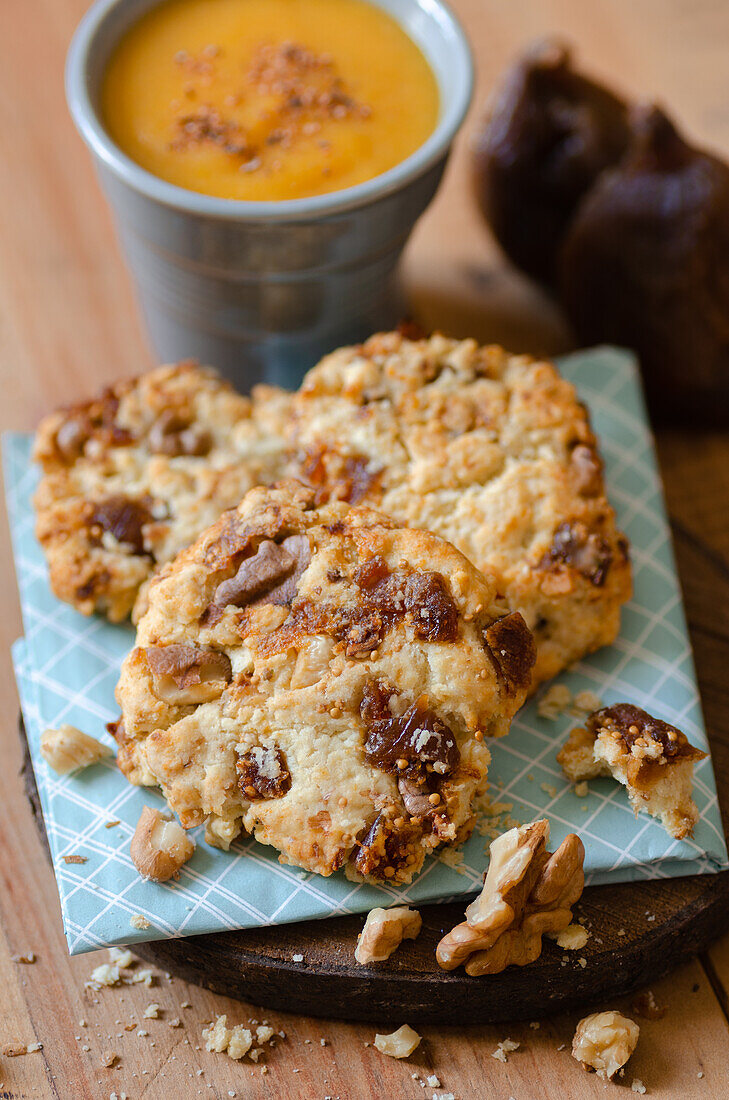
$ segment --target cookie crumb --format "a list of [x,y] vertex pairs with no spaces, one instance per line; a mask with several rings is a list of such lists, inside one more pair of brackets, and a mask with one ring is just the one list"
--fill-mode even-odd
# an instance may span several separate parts
[[121,969],[129,969],[134,963],[134,957],[129,949],[121,949],[117,947],[113,947],[109,949],[110,961],[115,964]]
[[496,1050],[492,1052],[492,1058],[504,1063],[508,1062],[508,1054],[518,1049],[520,1045],[519,1042],[514,1041],[509,1038],[506,1038],[498,1043]]
[[645,990],[634,998],[631,1004],[631,1009],[638,1015],[648,1019],[655,1020],[663,1018],[667,1012],[666,1007],[659,1006],[651,990]]
[[136,929],[141,930],[145,930],[151,927],[150,921],[141,914],[135,914],[130,919],[130,925]]
[[590,934],[586,928],[576,923],[572,923],[555,936],[558,945],[565,950],[578,950],[585,946]]
[[572,701],[572,694],[569,688],[563,684],[553,684],[546,692],[537,704],[537,712],[540,717],[555,721]]

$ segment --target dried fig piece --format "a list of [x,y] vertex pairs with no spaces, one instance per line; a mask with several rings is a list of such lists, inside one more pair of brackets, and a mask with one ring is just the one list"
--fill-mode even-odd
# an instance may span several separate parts
[[566,230],[579,203],[601,172],[619,159],[628,142],[629,132],[626,103],[612,92],[574,70],[570,48],[556,40],[536,42],[507,73],[494,96],[487,119],[474,138],[474,177],[479,204],[503,250],[518,267],[537,279],[549,283],[554,279],[556,255]]
[[236,765],[239,774],[238,784],[242,793],[250,800],[271,799],[283,797],[291,788],[292,780],[284,753],[278,746],[253,746],[240,756]]
[[580,207],[564,241],[560,259],[560,297],[580,339],[586,343],[609,342],[633,348],[639,356],[652,408],[667,417],[727,422],[729,414],[729,165],[687,143],[660,107],[649,107],[634,114],[634,136],[622,163],[599,179]]
[[557,527],[549,549],[540,564],[544,569],[557,563],[571,566],[597,587],[603,586],[612,561],[612,553],[606,540],[596,532],[590,531],[582,522],[566,522]]
[[440,777],[452,773],[460,759],[460,754],[455,736],[452,731],[427,705],[427,698],[422,696],[398,717],[390,710],[390,699],[394,694],[380,680],[366,685],[360,711],[368,731],[364,749],[366,759],[376,767],[405,779],[422,780],[424,775],[431,774]]
[[354,571],[353,578],[367,599],[379,612],[384,622],[392,622],[407,614],[411,615],[416,635],[420,638],[432,641],[454,641],[458,635],[458,611],[442,576],[438,572],[423,571],[409,572],[402,570],[391,571],[384,559],[376,555]]
[[531,673],[536,661],[536,648],[533,637],[520,613],[514,612],[492,623],[484,632],[484,641],[509,691],[522,690],[531,684]]
[[421,834],[420,827],[407,823],[395,824],[385,812],[380,812],[353,853],[352,862],[354,869],[363,876],[378,878],[392,878],[404,867],[415,862],[416,856],[409,850],[412,845],[416,844]]
[[92,528],[96,527],[111,534],[120,543],[130,546],[134,554],[141,555],[145,553],[143,530],[145,524],[149,523],[153,518],[146,501],[133,499],[120,494],[104,498],[93,505],[87,524]]

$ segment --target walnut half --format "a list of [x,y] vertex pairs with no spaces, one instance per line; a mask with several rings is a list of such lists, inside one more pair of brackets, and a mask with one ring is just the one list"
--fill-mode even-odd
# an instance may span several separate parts
[[610,1078],[627,1063],[637,1045],[640,1029],[635,1022],[616,1011],[606,1011],[587,1016],[580,1021],[575,1032],[572,1045],[572,1056],[582,1064],[584,1069],[597,1071],[598,1075],[604,1078]]
[[355,955],[356,962],[363,965],[387,960],[404,939],[415,939],[419,933],[422,925],[422,920],[419,913],[405,906],[399,906],[388,909],[375,908],[368,913],[363,929],[359,935]]
[[192,856],[195,845],[176,821],[169,815],[165,815],[161,811],[145,806],[140,817],[130,844],[130,854],[133,862],[142,877],[158,882],[164,882],[177,875],[181,866]]
[[467,974],[475,976],[502,972],[508,965],[525,965],[541,955],[543,934],[559,932],[570,924],[572,917],[571,908],[581,895],[584,884],[584,846],[575,834],[569,834],[553,855],[546,851],[550,825],[544,819],[533,823],[510,830],[496,839],[490,846],[490,861],[481,894],[466,910],[466,921],[452,929],[439,943],[436,952],[437,961],[443,969],[452,970],[464,963]]
[[84,768],[112,755],[112,750],[106,745],[69,724],[63,724],[57,729],[49,728],[41,735],[40,746],[41,754],[50,767],[59,774],[66,774],[78,769]]

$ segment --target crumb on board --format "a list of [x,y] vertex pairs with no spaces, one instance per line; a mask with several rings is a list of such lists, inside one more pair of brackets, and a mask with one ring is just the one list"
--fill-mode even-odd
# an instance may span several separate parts
[[660,1006],[656,1001],[653,993],[650,989],[642,992],[635,997],[631,1004],[631,1008],[634,1013],[648,1019],[655,1020],[663,1018],[667,1010],[665,1006]]
[[[206,1050],[218,1053],[226,1052],[231,1059],[239,1061],[247,1055],[252,1062],[256,1063],[264,1052],[262,1046],[254,1047],[254,1035],[252,1031],[241,1024],[228,1028],[226,1014],[219,1016],[203,1030],[202,1034],[205,1041]],[[274,1029],[267,1025],[261,1025],[256,1029],[255,1041],[260,1044],[271,1041],[275,1034]]]
[[145,930],[151,927],[150,921],[141,914],[134,914],[130,919],[130,925],[134,928],[140,930]]
[[584,947],[590,935],[589,931],[581,925],[576,923],[572,923],[554,937],[558,946],[565,950],[578,950]]
[[28,1044],[9,1045],[3,1048],[2,1052],[5,1057],[17,1057],[38,1052],[43,1049],[43,1044],[39,1042],[32,1042]]
[[398,1059],[409,1057],[421,1042],[421,1036],[408,1025],[404,1024],[393,1033],[375,1035],[374,1046],[383,1054]]
[[519,1042],[506,1038],[498,1043],[497,1047],[492,1053],[492,1058],[504,1063],[508,1062],[508,1054],[518,1049],[520,1045]]
[[134,957],[130,950],[116,947],[109,948],[110,961],[115,964],[121,969],[130,968],[134,963]]

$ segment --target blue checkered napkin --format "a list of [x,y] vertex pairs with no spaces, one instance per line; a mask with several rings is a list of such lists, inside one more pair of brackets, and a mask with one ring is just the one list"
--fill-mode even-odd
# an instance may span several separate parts
[[[11,434],[3,441],[6,489],[25,632],[13,653],[23,712],[47,828],[70,951],[79,953],[106,945],[227,930],[367,911],[376,904],[421,903],[475,892],[485,866],[488,838],[477,831],[458,853],[430,859],[414,884],[402,888],[353,884],[340,873],[327,879],[279,864],[275,851],[248,838],[224,853],[207,846],[196,830],[197,850],[177,881],[162,885],[141,881],[130,860],[129,842],[143,804],[163,805],[155,792],[130,786],[109,759],[75,775],[59,776],[47,768],[38,751],[42,729],[67,721],[104,740],[104,724],[117,716],[113,693],[122,659],[134,640],[131,628],[82,617],[50,594],[43,556],[34,538],[31,499],[37,476],[30,463],[30,438]],[[561,366],[589,406],[605,458],[610,496],[632,545],[636,594],[624,610],[622,633],[616,644],[583,661],[561,680],[575,693],[588,688],[607,703],[629,700],[680,726],[699,747],[707,746],[654,451],[633,358],[615,350],[599,349],[567,357]],[[695,797],[702,816],[691,841],[676,842],[648,816],[633,817],[624,789],[610,779],[590,782],[588,796],[579,799],[556,763],[555,754],[575,720],[566,713],[555,722],[539,717],[533,700],[519,714],[508,737],[493,744],[490,777],[505,814],[523,822],[545,814],[550,820],[555,845],[570,831],[578,831],[586,845],[586,867],[592,882],[612,882],[716,871],[728,865],[710,758],[696,767]],[[139,913],[151,923],[148,930],[133,929],[129,919]],[[88,862],[65,864],[65,855],[82,855]]]

